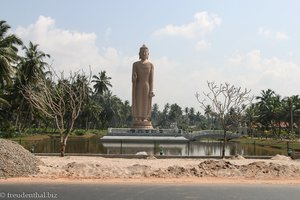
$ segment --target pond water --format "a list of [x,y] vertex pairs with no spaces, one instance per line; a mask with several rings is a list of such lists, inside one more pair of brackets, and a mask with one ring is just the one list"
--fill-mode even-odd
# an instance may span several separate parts
[[[164,155],[191,156],[221,156],[222,142],[214,141],[197,141],[169,143],[156,141],[144,143],[139,141],[135,143],[122,141],[116,142],[101,142],[100,137],[92,137],[90,138],[70,138],[67,144],[66,153],[87,153],[110,154],[135,154],[144,151],[152,155],[158,155],[161,153]],[[226,148],[226,155],[253,155],[272,156],[278,154],[286,155],[287,154],[286,150],[263,147],[253,144],[243,144],[232,142],[228,142]],[[36,153],[59,153],[59,138],[52,138],[38,141],[25,141],[19,140],[17,141],[27,149],[35,152]]]

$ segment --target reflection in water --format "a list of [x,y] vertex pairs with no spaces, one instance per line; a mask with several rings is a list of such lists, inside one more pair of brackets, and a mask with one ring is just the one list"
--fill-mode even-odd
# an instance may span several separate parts
[[[112,154],[135,154],[144,151],[151,155],[158,155],[162,152],[165,155],[190,156],[221,156],[222,142],[216,141],[185,142],[181,143],[175,143],[155,141],[146,143],[140,142],[135,143],[122,141],[116,142],[101,142],[98,137],[94,137],[90,138],[69,138],[67,146],[66,153],[89,153]],[[225,151],[226,155],[267,155],[286,154],[285,150],[263,147],[258,146],[254,144],[244,144],[228,142]],[[34,146],[34,152],[39,153],[59,153],[59,138],[52,138],[33,142],[31,141],[16,141],[23,145],[26,149],[31,150]]]
[[110,154],[135,154],[138,152],[145,152],[149,155],[155,155],[160,154],[161,151],[164,155],[185,155],[186,153],[187,147],[187,143],[165,143],[157,141],[149,142],[146,143],[142,142],[137,143],[120,141],[121,142],[103,142],[103,146],[105,147],[106,151],[105,153]]

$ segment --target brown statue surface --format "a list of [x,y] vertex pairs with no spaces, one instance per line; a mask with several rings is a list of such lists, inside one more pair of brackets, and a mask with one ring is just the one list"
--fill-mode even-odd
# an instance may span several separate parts
[[154,65],[148,60],[149,54],[149,50],[144,44],[140,49],[139,55],[140,61],[133,63],[132,76],[132,110],[133,124],[133,128],[152,129],[151,119],[152,97],[154,96],[153,89],[153,83]]

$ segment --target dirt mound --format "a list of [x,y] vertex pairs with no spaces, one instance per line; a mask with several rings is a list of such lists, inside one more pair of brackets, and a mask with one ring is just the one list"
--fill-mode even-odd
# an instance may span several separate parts
[[277,154],[277,155],[274,156],[270,159],[275,160],[280,160],[287,161],[291,160],[291,158],[287,156]]
[[42,164],[42,162],[28,151],[28,150],[25,149],[20,145],[15,142],[8,140],[0,139],[0,178],[17,177],[23,176],[27,176],[35,174],[38,172],[38,165]]
[[197,166],[186,167],[176,166],[178,165],[168,167],[166,170],[158,170],[150,174],[150,176],[159,177],[189,177],[193,176],[200,177],[233,177],[256,178],[264,178],[287,177],[300,177],[300,168],[292,165],[288,166],[289,165],[284,165],[273,163],[268,163],[261,161],[248,164],[244,165],[236,165],[224,160],[207,160],[202,162]]
[[67,157],[63,158],[57,157],[51,157],[47,158],[43,157],[41,158],[46,165],[40,166],[40,173],[36,176],[40,177],[57,178],[97,178],[101,179],[122,178],[166,178],[206,177],[231,178],[239,178],[260,179],[260,180],[277,178],[281,179],[290,178],[300,178],[300,162],[292,160],[288,161],[276,160],[266,160],[228,159],[230,160],[216,159],[201,160],[193,159],[113,159],[98,157]]
[[244,160],[246,159],[242,156],[240,155],[236,155],[231,157],[228,159],[237,160]]

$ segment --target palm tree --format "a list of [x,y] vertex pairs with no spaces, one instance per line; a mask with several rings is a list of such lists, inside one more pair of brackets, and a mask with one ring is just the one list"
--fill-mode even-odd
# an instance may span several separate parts
[[36,87],[38,80],[45,79],[46,73],[45,68],[49,64],[43,60],[48,57],[49,59],[50,55],[43,52],[38,49],[38,45],[31,42],[29,42],[29,47],[23,46],[23,50],[25,50],[25,56],[21,60],[21,61],[18,65],[18,70],[16,74],[16,79],[14,87],[14,106],[17,111],[17,115],[15,125],[20,130],[23,128],[24,122],[28,122],[31,124],[28,119],[33,119],[33,109],[23,95],[23,88],[29,85]]
[[4,89],[4,86],[9,85],[11,82],[11,76],[14,70],[14,67],[17,63],[20,57],[17,54],[18,50],[17,45],[22,45],[22,41],[16,36],[14,34],[6,35],[8,30],[11,28],[6,22],[7,21],[0,21],[0,88]]
[[248,125],[249,132],[252,137],[253,137],[253,125],[256,121],[258,117],[258,109],[257,104],[251,104],[250,106],[246,108],[244,115],[245,120],[247,125]]
[[131,122],[131,108],[130,104],[128,100],[125,100],[122,106],[122,117],[121,115],[122,121],[121,126],[125,127],[129,127]]
[[209,129],[211,130],[212,129],[213,121],[211,117],[213,113],[212,109],[210,105],[207,105],[205,108],[204,113],[206,116],[209,123]]
[[258,106],[260,114],[259,119],[260,123],[264,126],[264,128],[268,130],[270,127],[272,130],[273,134],[276,134],[276,125],[277,123],[278,130],[278,134],[282,133],[281,132],[281,124],[283,116],[283,109],[281,97],[273,91],[269,89],[266,91],[262,90],[261,96],[255,98],[261,101],[258,102]]
[[189,124],[191,125],[195,125],[195,110],[192,106],[189,110],[188,116],[189,120]]
[[169,128],[170,124],[170,122],[168,118],[170,109],[170,104],[168,103],[166,103],[163,110],[161,114],[161,116],[158,122],[158,126],[161,128]]
[[158,124],[160,115],[159,108],[158,104],[156,103],[154,103],[152,107],[151,118],[153,120],[151,120],[154,127],[156,127]]
[[259,120],[263,126],[267,129],[268,129],[274,116],[273,117],[272,110],[272,106],[276,95],[274,91],[270,89],[269,89],[266,91],[262,90],[261,95],[261,96],[256,97],[257,100],[261,100],[258,102],[258,106],[260,113]]
[[22,41],[18,37],[13,34],[7,35],[8,30],[11,28],[6,22],[1,20],[0,23],[0,127],[4,124],[9,125],[10,117],[12,116],[12,112],[10,112],[9,88],[12,82],[12,76],[14,72],[14,68],[17,64],[20,58],[17,54],[18,50],[17,46],[22,45]]
[[107,128],[112,125],[117,121],[120,121],[121,117],[121,108],[120,101],[115,95],[114,96],[110,90],[103,95],[99,97],[99,101],[102,108],[101,112],[99,117],[101,122],[101,128]]
[[43,52],[38,49],[38,44],[34,44],[31,42],[29,42],[29,46],[28,47],[24,46],[22,50],[25,50],[25,56],[22,60],[19,65],[19,78],[21,82],[21,84],[26,84],[24,85],[31,84],[35,84],[39,78],[39,77],[43,76],[44,77],[46,75],[45,68],[49,64],[43,60],[46,58],[50,58],[50,55]]
[[293,135],[294,122],[298,122],[299,124],[299,116],[297,112],[299,112],[300,106],[300,100],[299,95],[292,95],[294,96],[286,97],[282,100],[283,114],[284,119],[287,125],[288,123],[289,125],[291,135],[292,133]]
[[182,119],[182,109],[179,105],[175,103],[174,105],[173,103],[170,107],[169,116],[168,114],[168,119],[171,123],[175,123],[174,122],[178,124],[179,125],[181,125]]
[[110,90],[109,89],[108,87],[112,87],[111,83],[110,82],[111,77],[106,76],[106,71],[101,71],[99,74],[99,76],[94,75],[92,78],[93,78],[92,82],[95,82],[95,85],[93,86],[95,94],[99,94],[102,95],[106,92]]

